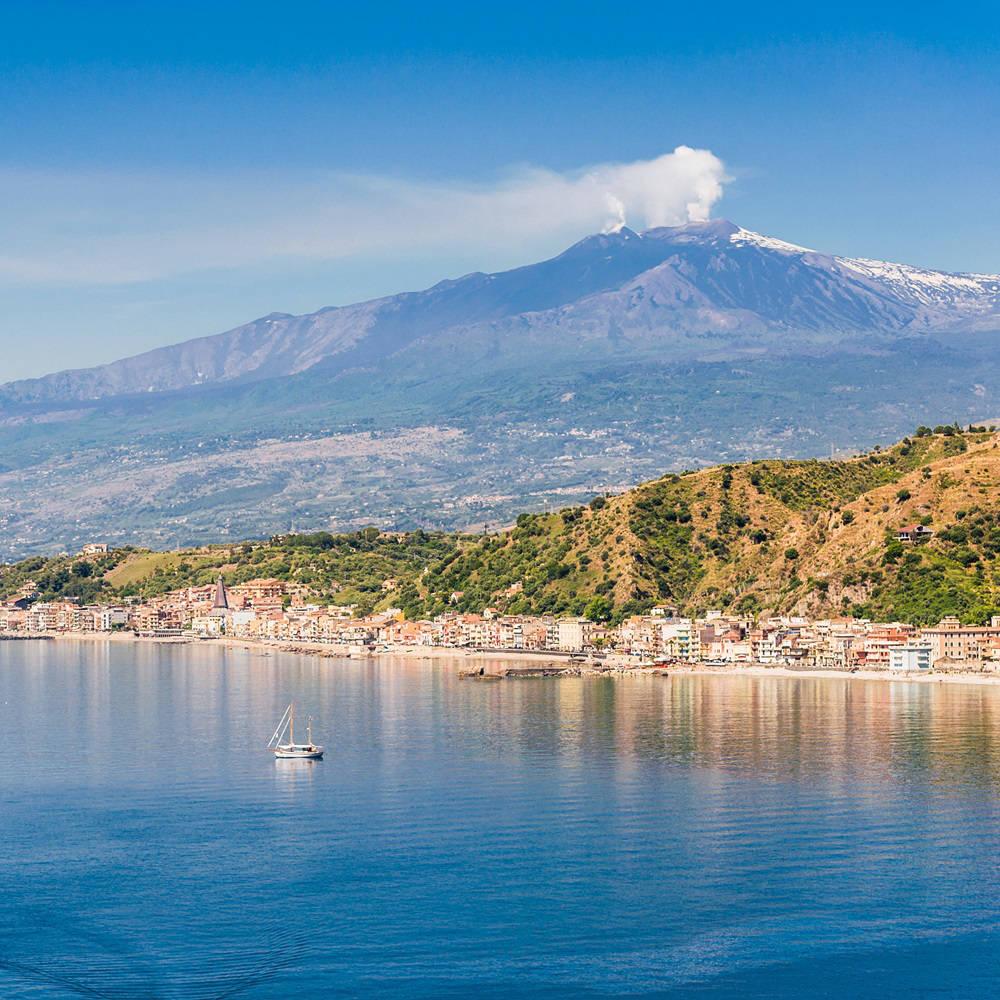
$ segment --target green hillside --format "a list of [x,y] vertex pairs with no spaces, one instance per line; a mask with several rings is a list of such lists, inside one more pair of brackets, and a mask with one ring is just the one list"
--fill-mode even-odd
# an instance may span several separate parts
[[349,534],[312,533],[276,537],[267,541],[248,541],[232,545],[218,545],[167,553],[124,548],[96,558],[79,556],[35,557],[0,568],[0,598],[9,598],[29,580],[34,582],[42,599],[78,598],[86,602],[118,600],[133,596],[149,597],[190,586],[212,583],[221,572],[229,585],[259,578],[275,578],[303,585],[321,601],[356,605],[363,614],[386,602],[395,580],[401,584],[418,578],[428,566],[437,564],[467,543],[462,536],[418,531],[404,534],[386,534],[372,528]]
[[[272,576],[306,586],[322,601],[357,605],[358,612],[398,605],[413,619],[451,609],[477,611],[488,605],[509,613],[584,614],[598,620],[615,620],[663,603],[690,614],[712,608],[753,612],[778,611],[817,615],[846,613],[927,623],[949,613],[980,621],[1000,607],[996,558],[1000,548],[1000,453],[997,436],[989,430],[923,429],[890,448],[847,460],[762,461],[666,476],[617,496],[596,497],[587,505],[544,514],[522,514],[510,530],[483,536],[417,532],[389,535],[372,528],[349,534],[314,533],[166,553],[122,549],[90,561],[79,557],[35,558],[0,569],[0,597],[10,596],[30,578],[44,597],[70,596],[90,601],[152,595],[213,580],[220,571],[231,584]],[[930,541],[911,546],[895,541],[899,527],[922,521],[936,533]]]

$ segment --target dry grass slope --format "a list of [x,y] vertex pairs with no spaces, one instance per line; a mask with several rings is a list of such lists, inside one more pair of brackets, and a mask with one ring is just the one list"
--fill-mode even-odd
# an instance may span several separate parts
[[[506,611],[597,613],[614,618],[661,603],[692,612],[710,607],[820,614],[851,612],[889,614],[929,621],[943,609],[980,616],[997,604],[992,537],[1000,472],[998,436],[988,432],[960,433],[949,427],[946,433],[923,433],[885,450],[841,461],[772,461],[717,467],[649,482],[625,494],[553,514],[521,517],[512,532],[484,540],[421,580],[422,611],[440,610],[451,593],[461,592],[456,606],[474,610],[490,604]],[[902,553],[894,535],[901,526],[922,520],[939,533],[935,539]],[[920,579],[939,585],[936,599],[922,600]],[[962,518],[978,520],[970,537],[960,541]]]
[[[84,600],[152,594],[210,580],[221,570],[231,583],[271,575],[310,587],[319,599],[356,604],[360,612],[397,605],[412,617],[491,606],[508,613],[568,613],[613,620],[663,603],[691,613],[712,607],[753,612],[776,611],[816,615],[854,613],[926,623],[950,613],[981,620],[1000,607],[996,570],[1000,541],[1000,435],[982,430],[962,432],[952,427],[922,432],[887,449],[845,460],[767,461],[711,468],[651,481],[620,495],[594,498],[589,505],[543,514],[521,515],[511,530],[488,536],[429,534],[384,535],[372,528],[346,535],[319,533],[167,553],[120,549],[86,566],[77,557],[37,558],[0,569],[0,598],[13,593],[31,578],[45,596],[74,596]],[[909,546],[895,540],[900,527],[921,521],[934,531],[932,540]]]

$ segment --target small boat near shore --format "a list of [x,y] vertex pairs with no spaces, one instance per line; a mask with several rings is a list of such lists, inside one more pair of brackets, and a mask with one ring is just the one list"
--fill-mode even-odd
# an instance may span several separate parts
[[[295,712],[295,706],[293,701],[286,709],[272,737],[267,744],[267,748],[272,751],[277,759],[298,760],[321,760],[324,753],[324,747],[317,745],[313,742],[311,728],[311,717],[307,722],[307,743],[296,743],[294,734]],[[282,742],[285,738],[287,732],[288,738],[287,742]]]

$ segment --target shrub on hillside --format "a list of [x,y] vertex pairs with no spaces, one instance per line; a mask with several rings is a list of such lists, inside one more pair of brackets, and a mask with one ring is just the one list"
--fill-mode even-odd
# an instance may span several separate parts
[[584,617],[591,621],[603,623],[608,621],[611,617],[614,609],[611,601],[606,596],[595,596],[586,605],[583,612]]

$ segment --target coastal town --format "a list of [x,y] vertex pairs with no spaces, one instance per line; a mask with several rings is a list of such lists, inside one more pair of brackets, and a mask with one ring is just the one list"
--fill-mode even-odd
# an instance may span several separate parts
[[193,641],[223,638],[285,647],[327,649],[353,655],[388,653],[412,649],[549,655],[613,668],[674,665],[754,665],[806,670],[978,673],[1000,673],[1000,616],[993,616],[988,624],[965,624],[950,616],[932,627],[845,617],[814,620],[791,616],[754,618],[709,610],[695,618],[681,616],[670,606],[655,607],[612,626],[577,617],[509,615],[488,607],[476,614],[451,612],[412,622],[394,607],[358,618],[351,606],[319,606],[306,587],[276,579],[259,579],[227,587],[221,575],[214,584],[191,587],[146,599],[133,598],[121,604],[84,606],[70,601],[38,601],[30,583],[0,608],[0,639],[78,634],[130,634],[138,638]]

